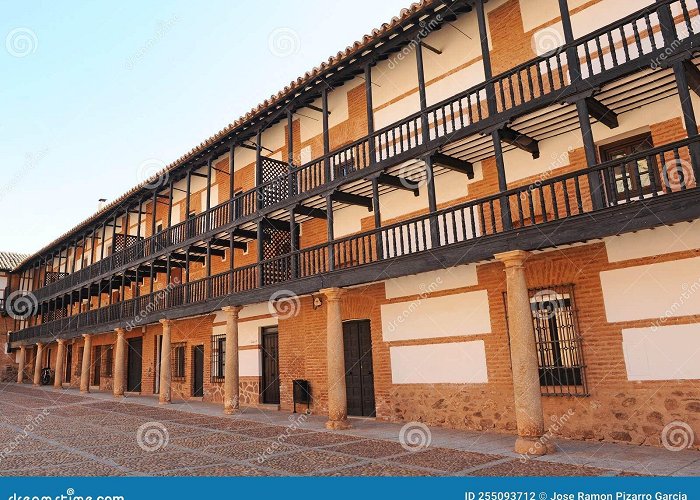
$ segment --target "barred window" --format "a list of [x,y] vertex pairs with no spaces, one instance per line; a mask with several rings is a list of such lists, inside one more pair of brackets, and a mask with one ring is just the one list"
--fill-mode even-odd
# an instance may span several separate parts
[[543,395],[587,395],[582,347],[582,340],[578,332],[578,328],[573,285],[561,285],[548,288],[533,289],[529,290],[531,307],[538,354],[540,383]]
[[212,336],[212,350],[211,348],[212,356],[211,382],[224,382],[225,354],[225,334]]
[[171,364],[172,378],[174,380],[184,380],[186,376],[185,372],[186,362],[185,355],[186,357],[186,343],[179,343],[173,345],[172,350]]
[[574,296],[574,285],[566,284],[533,289],[529,290],[530,303],[538,358],[540,387],[542,396],[560,396],[565,395],[588,396],[585,375],[585,366],[582,347],[582,339],[578,332],[577,311]]

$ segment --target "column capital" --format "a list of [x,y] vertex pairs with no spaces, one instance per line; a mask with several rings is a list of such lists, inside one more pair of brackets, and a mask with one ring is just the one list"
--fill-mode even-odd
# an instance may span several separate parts
[[529,252],[521,250],[514,250],[495,254],[494,257],[498,260],[504,263],[506,268],[522,267],[524,263],[532,254]]
[[24,345],[20,345],[22,346],[19,346],[20,351],[24,352],[26,350],[26,346]]
[[115,333],[116,331],[117,336],[122,337],[125,335],[125,330],[122,328],[115,328]]
[[45,344],[42,342],[36,342],[35,346],[36,345],[38,347],[43,347]]
[[162,327],[171,327],[174,322],[173,320],[167,319],[163,318],[165,319],[160,319],[159,322],[160,323],[164,326]]
[[323,294],[329,302],[339,301],[343,295],[347,292],[345,289],[337,287],[333,287],[331,288],[327,288],[319,290],[319,293]]
[[57,344],[60,345],[65,345],[66,343],[66,339],[57,339]]
[[91,338],[93,334],[89,334],[90,333],[86,334],[82,334],[82,337],[87,340],[87,339]]
[[234,306],[226,306],[222,307],[222,311],[223,311],[228,314],[232,314],[233,316],[237,318],[239,314],[243,307],[241,306],[236,305]]

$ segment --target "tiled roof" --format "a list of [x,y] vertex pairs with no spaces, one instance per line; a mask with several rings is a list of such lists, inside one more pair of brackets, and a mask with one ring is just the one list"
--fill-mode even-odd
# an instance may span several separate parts
[[9,252],[0,251],[0,271],[9,271],[13,270],[24,260],[30,256],[28,254],[24,254]]
[[[353,57],[364,52],[373,42],[397,29],[404,21],[439,2],[441,0],[421,0],[404,9],[389,22],[382,25],[352,44],[304,74],[291,82],[275,95],[259,104],[244,115],[164,168],[163,172],[168,172],[182,165],[203,152],[209,147],[226,137],[232,130],[256,118],[268,109],[298,91],[318,77],[323,72],[342,65]],[[147,179],[110,203],[35,253],[26,257],[27,261],[31,258],[42,254],[61,241],[79,230],[118,205],[150,182]]]

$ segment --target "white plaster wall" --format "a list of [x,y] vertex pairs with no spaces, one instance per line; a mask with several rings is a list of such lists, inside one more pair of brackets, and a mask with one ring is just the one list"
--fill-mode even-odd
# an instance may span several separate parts
[[484,341],[478,341],[410,346],[390,346],[390,352],[392,375],[392,383],[397,384],[470,383],[488,383],[485,349]]
[[616,262],[671,253],[700,248],[700,219],[695,221],[679,223],[672,226],[662,226],[652,229],[610,237],[604,239],[609,262]]
[[624,355],[628,379],[637,381],[652,380],[667,380],[700,379],[700,364],[698,360],[700,356],[700,324],[663,326],[656,328],[635,328],[622,330]]
[[239,351],[239,375],[243,377],[248,376],[262,376],[261,349],[246,349]]
[[[247,321],[239,321],[238,326],[239,342],[239,346],[251,346],[260,344],[260,332],[264,327],[275,326],[279,323],[277,317],[270,317],[257,320]],[[212,328],[212,335],[224,335],[226,332],[226,324],[218,324]],[[223,311],[219,311],[216,316],[214,322],[219,323],[226,321],[225,314]]]
[[700,313],[700,257],[691,258],[600,272],[600,276],[607,318],[609,322],[629,321],[656,318],[686,316]]
[[478,281],[475,264],[463,265],[441,270],[416,274],[392,279],[385,281],[385,290],[387,299],[391,299],[399,297],[424,294],[428,291],[440,291],[477,285]]
[[[361,77],[356,77],[341,86],[334,89],[328,93],[329,128],[332,128],[348,120],[349,116],[348,99],[348,93],[360,85],[364,86],[364,81]],[[300,122],[300,135],[302,143],[322,134],[322,114],[317,111],[309,109],[305,109],[296,115]],[[319,97],[312,104],[319,108],[322,108],[322,101]]]
[[431,298],[422,298],[410,301],[382,305],[381,309],[383,337],[385,341],[392,341],[422,339],[490,333],[491,329],[489,310],[488,295],[486,290],[470,292]]
[[255,162],[256,158],[256,151],[246,148],[238,147],[234,151],[234,172],[236,172],[251,164]]
[[337,239],[361,231],[361,220],[369,216],[373,216],[373,212],[367,210],[367,208],[358,206],[346,206],[339,210],[335,210],[333,216],[333,223],[334,235]]

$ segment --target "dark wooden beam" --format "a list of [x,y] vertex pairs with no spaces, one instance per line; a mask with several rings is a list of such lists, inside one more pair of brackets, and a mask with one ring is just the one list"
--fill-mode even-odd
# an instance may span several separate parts
[[700,96],[700,71],[691,60],[684,60],[683,63],[683,67],[688,83],[689,88],[699,96]]
[[301,204],[297,204],[293,209],[295,214],[308,216],[321,219],[327,219],[327,214],[324,210],[317,208],[308,207]]
[[382,185],[387,185],[395,188],[413,192],[414,196],[419,196],[419,189],[416,187],[409,187],[413,184],[416,184],[408,181],[403,178],[385,173],[381,173],[377,178],[377,182]]
[[235,228],[232,232],[234,236],[240,237],[248,239],[256,239],[257,237],[257,232],[252,230],[248,230],[240,228]]
[[289,232],[289,222],[287,221],[271,218],[266,217],[262,219],[261,218],[262,226],[267,226],[277,230],[282,231]]
[[[211,241],[212,245],[214,245],[218,247],[229,248],[231,244],[230,239],[218,238],[212,238]],[[247,243],[234,241],[232,246],[239,249],[246,250],[247,248]],[[212,249],[211,252],[212,255],[217,255],[221,257],[225,257],[225,251],[217,249]]]
[[[188,258],[187,254],[182,253],[178,253],[172,252],[171,256],[174,260],[185,262]],[[189,262],[195,262],[204,263],[207,259],[203,256],[199,255],[189,255]]]
[[373,204],[372,198],[355,194],[343,192],[339,190],[333,192],[330,196],[332,201],[334,201],[351,205],[355,205],[367,208],[369,212],[372,210]]
[[192,171],[190,175],[193,176],[205,178],[207,178],[207,174],[197,173],[199,172]]
[[611,129],[615,128],[619,126],[618,117],[616,113],[596,99],[592,97],[589,97],[585,99],[588,106],[588,111],[590,116]]
[[520,133],[508,127],[505,127],[499,130],[499,134],[502,141],[532,154],[534,160],[535,159],[539,158],[539,152],[538,141],[526,135]]
[[467,175],[468,179],[474,179],[474,173],[473,164],[469,161],[456,158],[443,153],[436,152],[431,155],[433,163],[441,166]]

